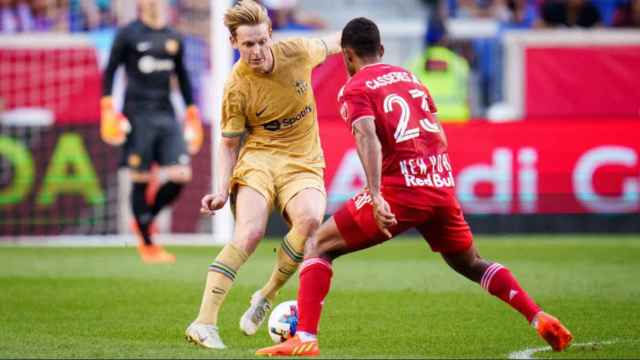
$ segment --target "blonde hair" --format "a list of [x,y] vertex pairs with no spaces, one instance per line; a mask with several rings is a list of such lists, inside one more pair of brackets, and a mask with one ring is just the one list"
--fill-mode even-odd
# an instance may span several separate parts
[[235,39],[237,28],[243,25],[247,25],[251,26],[265,23],[269,25],[269,30],[271,30],[271,21],[265,8],[259,4],[252,0],[242,0],[226,11],[223,22]]

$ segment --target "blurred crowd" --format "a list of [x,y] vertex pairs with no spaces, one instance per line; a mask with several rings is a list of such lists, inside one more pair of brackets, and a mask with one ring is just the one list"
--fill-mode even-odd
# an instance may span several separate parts
[[[130,21],[135,13],[135,0],[0,0],[0,32],[5,33],[30,32],[77,32],[101,30],[107,28],[112,28]],[[275,29],[319,29],[327,27],[325,22],[315,14],[307,13],[301,10],[297,0],[257,0],[267,7],[272,18]],[[167,0],[170,8],[172,24],[186,29],[188,33],[197,34],[205,34],[208,30],[209,1],[203,0]]]
[[68,11],[68,7],[63,0],[0,0],[0,31],[4,33],[43,31],[58,31],[62,30],[63,19]]
[[[500,103],[504,98],[502,82],[503,74],[503,50],[500,38],[503,31],[512,29],[589,28],[640,28],[640,0],[422,0],[429,9],[423,53],[410,61],[408,67],[420,77],[423,82],[428,83],[438,103],[441,117],[446,120],[464,121],[471,118],[487,116],[492,105]],[[497,33],[464,40],[452,39],[448,36],[448,19],[467,20],[471,21],[488,20],[497,24]]]
[[634,0],[452,0],[442,1],[422,0],[437,8],[437,10],[442,16],[458,18],[486,18],[496,20],[507,27],[518,28],[540,28],[573,27],[589,28],[596,27],[640,27],[640,0]]
[[[568,28],[640,28],[640,0],[421,0],[428,9],[427,30],[424,37],[424,51],[404,64],[429,84],[438,102],[442,117],[465,121],[470,118],[483,117],[491,106],[502,101],[503,49],[499,39],[503,30],[518,29]],[[101,36],[134,19],[137,13],[136,0],[0,0],[0,33],[37,32],[87,32]],[[189,69],[193,76],[206,72],[209,62],[210,0],[165,0],[169,6],[169,22],[185,35]],[[267,7],[275,30],[304,30],[325,29],[331,14],[314,14],[304,7],[306,0],[255,0]],[[498,25],[496,35],[460,40],[448,37],[449,19],[476,21],[490,21]]]
[[0,30],[4,33],[29,32],[45,32],[49,31],[62,32],[79,32],[111,27],[117,25],[117,12],[128,0],[0,0]]
[[[479,18],[496,20],[507,28],[594,27],[640,27],[640,0],[422,0],[441,18]],[[135,12],[135,1],[129,0],[0,0],[0,31],[7,33],[45,31],[77,32],[97,30],[116,26],[131,20],[131,11]],[[301,7],[298,0],[257,0],[268,8],[275,29],[321,29],[326,27],[326,22],[317,14],[305,12]],[[194,32],[208,31],[206,25],[198,20],[205,15],[204,22],[208,19],[208,1],[200,0],[167,0],[170,6],[174,24],[187,23],[204,26],[204,29],[190,29]]]

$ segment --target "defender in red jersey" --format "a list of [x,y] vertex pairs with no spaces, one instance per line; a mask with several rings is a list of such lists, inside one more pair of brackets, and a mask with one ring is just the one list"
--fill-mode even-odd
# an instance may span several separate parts
[[521,313],[554,350],[560,351],[569,346],[573,336],[556,318],[542,311],[522,288],[507,268],[499,264],[482,259],[472,241],[472,234],[454,194],[454,181],[451,164],[447,154],[447,139],[436,115],[437,109],[427,89],[413,74],[402,68],[380,63],[384,51],[377,26],[367,18],[356,18],[347,24],[342,33],[341,43],[345,62],[352,77],[338,94],[342,116],[354,134],[358,150],[367,178],[367,188],[355,196],[322,225],[306,245],[304,261],[300,271],[300,286],[298,294],[299,318],[296,335],[284,343],[258,350],[256,355],[320,355],[317,336],[322,303],[329,290],[332,274],[332,261],[339,256],[381,243],[411,228],[417,228],[434,251],[439,252],[450,267],[462,275],[479,284],[490,293],[499,298]]
[[[448,157],[446,137],[435,115],[437,109],[427,89],[415,76],[403,68],[380,63],[364,65],[344,86],[338,97],[343,118],[358,138],[366,134],[360,131],[367,128],[379,143],[368,149],[359,146],[360,155],[382,154],[379,180],[375,180],[376,175],[371,173],[373,182],[367,190],[357,195],[337,212],[334,217],[338,229],[351,251],[369,247],[414,227],[424,235],[434,251],[451,253],[466,250],[472,246],[472,236],[454,194],[454,181],[451,164]],[[387,229],[391,236],[385,235],[375,220],[374,202],[378,193],[390,207],[398,222]],[[377,159],[371,159],[375,173]]]

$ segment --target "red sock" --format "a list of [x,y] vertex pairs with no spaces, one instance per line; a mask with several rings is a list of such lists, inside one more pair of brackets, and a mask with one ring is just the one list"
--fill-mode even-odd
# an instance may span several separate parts
[[332,273],[332,265],[325,260],[318,258],[309,258],[304,261],[301,267],[300,276],[300,285],[297,298],[299,315],[298,330],[317,335],[323,302],[330,289]]
[[497,263],[494,263],[485,270],[480,283],[483,288],[493,295],[499,298],[521,313],[530,323],[533,318],[541,309],[520,286],[518,282],[508,269]]

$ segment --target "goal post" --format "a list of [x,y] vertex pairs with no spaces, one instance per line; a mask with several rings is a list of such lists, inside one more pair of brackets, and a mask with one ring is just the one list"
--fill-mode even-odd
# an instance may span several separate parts
[[[229,35],[228,31],[224,25],[224,14],[233,4],[233,0],[210,0],[211,17],[210,24],[210,29],[211,75],[212,79],[210,97],[214,106],[210,108],[212,112],[210,115],[212,147],[211,148],[212,190],[215,191],[216,187],[216,156],[221,137],[220,125],[222,110],[222,101],[225,81],[233,66],[233,55],[231,46],[229,40]],[[212,218],[213,241],[217,244],[223,244],[230,241],[233,233],[233,217],[231,213],[229,201],[224,208],[219,211]]]

